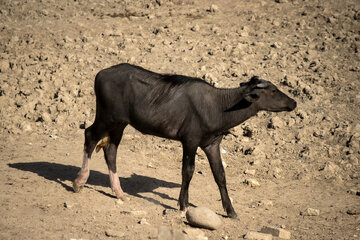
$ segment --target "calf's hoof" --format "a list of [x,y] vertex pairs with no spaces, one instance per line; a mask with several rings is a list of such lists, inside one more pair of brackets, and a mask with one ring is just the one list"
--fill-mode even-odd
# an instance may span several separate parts
[[84,186],[83,184],[80,184],[75,181],[77,180],[73,181],[73,189],[75,193],[77,193],[81,191]]
[[236,213],[234,212],[229,212],[231,213],[227,213],[227,216],[230,218],[239,220],[239,219]]
[[121,193],[119,192],[114,191],[115,194],[117,199],[119,199],[124,202],[129,201],[130,201],[130,196],[127,194],[121,191]]
[[181,217],[185,217],[187,212],[190,208],[189,206],[187,207],[185,207],[182,211],[180,208],[180,215]]

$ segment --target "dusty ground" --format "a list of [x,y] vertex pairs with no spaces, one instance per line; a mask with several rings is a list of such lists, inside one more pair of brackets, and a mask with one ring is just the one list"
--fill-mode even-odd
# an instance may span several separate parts
[[[92,172],[86,188],[79,194],[73,193],[71,183],[82,164],[83,128],[94,120],[95,100],[93,89],[93,79],[99,70],[121,62],[130,62],[158,72],[197,76],[220,87],[235,87],[253,75],[258,75],[271,81],[298,101],[298,108],[292,113],[261,113],[234,129],[234,135],[227,135],[222,145],[229,191],[240,220],[234,220],[222,217],[224,227],[215,231],[202,230],[209,239],[241,239],[246,232],[260,230],[262,226],[280,226],[291,232],[293,239],[360,239],[360,233],[360,187],[360,94],[360,0],[338,1],[265,0],[243,1],[164,1],[86,1],[78,0],[52,1],[15,1],[0,0],[0,154],[0,239],[156,239],[158,226],[169,226],[180,231],[190,227],[176,209],[180,185],[181,149],[179,143],[144,135],[128,127],[118,153],[118,167],[122,188],[131,196],[130,201],[122,204],[114,198],[109,187],[106,165],[101,154],[95,154],[91,162]],[[190,202],[197,206],[205,206],[224,216],[219,193],[204,155],[199,149],[196,162],[196,172],[190,186]],[[312,207],[321,211],[318,216],[301,216],[300,212]],[[253,188],[243,183],[247,178],[254,178],[260,182],[260,187]],[[251,176],[247,170],[255,170]]]

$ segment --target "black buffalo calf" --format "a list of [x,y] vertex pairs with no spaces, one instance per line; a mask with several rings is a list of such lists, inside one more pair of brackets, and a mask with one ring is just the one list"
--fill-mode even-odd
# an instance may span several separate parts
[[130,64],[120,64],[98,72],[95,81],[96,107],[95,123],[85,130],[84,158],[82,168],[73,183],[74,192],[79,192],[89,178],[89,160],[98,142],[103,139],[98,146],[103,147],[106,162],[108,166],[111,187],[119,199],[125,195],[121,188],[116,168],[116,160],[117,148],[121,140],[125,126],[129,124],[143,133],[180,141],[183,148],[182,171],[182,181],[179,199],[180,210],[186,211],[189,205],[188,196],[188,189],[194,170],[195,156],[198,146],[204,151],[209,161],[213,175],[220,191],[223,206],[228,216],[233,218],[237,217],[227,193],[225,174],[220,156],[219,145],[225,133],[231,128],[240,124],[262,110],[274,112],[294,110],[296,106],[296,102],[280,91],[270,82],[253,76],[249,82],[241,83],[239,88],[225,89],[216,88],[200,79],[178,75],[158,74]]

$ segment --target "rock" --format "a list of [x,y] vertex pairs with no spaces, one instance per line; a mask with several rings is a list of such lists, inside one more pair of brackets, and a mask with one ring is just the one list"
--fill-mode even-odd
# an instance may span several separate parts
[[231,50],[231,54],[235,56],[238,56],[245,55],[248,50],[248,44],[240,43],[238,43],[236,47]]
[[275,43],[271,44],[271,47],[276,48],[281,48],[282,44],[281,42],[273,42]]
[[247,179],[246,178],[245,183],[252,187],[259,187],[260,185],[260,183],[255,179]]
[[191,208],[186,212],[186,218],[189,223],[190,224],[197,227],[200,227],[212,230],[218,229],[222,224],[221,220],[217,214],[211,210],[205,207],[201,207]]
[[347,210],[347,212],[346,213],[350,215],[359,215],[360,213],[360,208],[358,209],[351,209]]
[[50,137],[51,138],[55,140],[59,138],[60,137],[55,134],[51,134]]
[[360,196],[360,191],[358,190],[353,189],[349,189],[347,192],[353,195],[355,195]]
[[199,25],[196,25],[190,28],[190,30],[194,32],[198,32],[200,29]]
[[249,35],[249,28],[245,26],[243,27],[241,27],[241,29],[237,31],[238,34],[243,37],[248,37]]
[[143,218],[137,223],[144,225],[150,225],[145,218]]
[[75,205],[73,203],[66,201],[68,202],[64,202],[64,207],[69,209],[73,207]]
[[260,232],[270,234],[273,236],[278,237],[284,239],[289,239],[291,238],[291,234],[290,232],[285,230],[281,228],[273,227],[264,226],[261,230]]
[[119,238],[124,236],[124,233],[120,231],[114,230],[107,229],[109,230],[105,230],[105,235],[108,237],[114,237]]
[[177,230],[173,229],[169,227],[164,226],[160,226],[158,229],[158,240],[190,240],[190,238],[185,234]]
[[212,12],[218,12],[219,11],[219,7],[216,5],[214,4],[213,3],[207,11]]
[[30,123],[22,122],[20,125],[20,129],[25,132],[31,132],[32,130],[31,124]]
[[328,174],[332,175],[336,173],[340,170],[340,167],[334,163],[329,161],[327,162],[326,162],[324,166],[320,169],[320,171],[324,171],[327,175]]
[[223,160],[222,159],[222,164],[224,169],[228,167],[227,163]]
[[244,237],[245,239],[260,240],[271,240],[273,239],[272,235],[264,233],[254,232],[255,231],[251,231],[247,233]]
[[44,122],[48,123],[52,122],[52,120],[50,116],[47,112],[43,112],[45,113],[42,113],[41,117]]
[[276,116],[272,118],[268,124],[267,127],[272,129],[281,128],[283,125],[284,127],[284,122],[280,117]]
[[212,32],[217,35],[220,33],[220,28],[213,26],[212,25],[211,30]]
[[206,82],[207,82],[213,86],[217,86],[218,79],[212,74],[210,73],[206,73],[203,77]]
[[262,200],[258,202],[258,206],[263,206],[266,208],[264,209],[268,209],[273,206],[273,202],[270,200]]
[[304,211],[300,212],[300,215],[305,216],[319,216],[320,214],[320,210],[318,209],[308,208]]
[[275,20],[271,23],[275,26],[278,27],[281,25],[281,22],[277,20]]
[[282,169],[277,167],[276,166],[273,170],[273,176],[276,178],[280,178],[281,177],[280,173],[282,172]]
[[253,175],[254,176],[256,172],[256,170],[254,169],[248,169],[243,172],[248,175]]
[[182,231],[187,234],[191,239],[192,240],[208,240],[208,237],[206,237],[204,232],[200,229],[194,228],[187,228]]
[[291,88],[296,88],[294,87],[298,86],[298,80],[295,78],[297,77],[291,76],[286,75],[284,78],[284,80],[280,83]]

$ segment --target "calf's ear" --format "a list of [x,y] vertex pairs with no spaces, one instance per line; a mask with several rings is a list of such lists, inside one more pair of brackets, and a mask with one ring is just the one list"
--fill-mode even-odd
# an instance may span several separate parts
[[247,100],[249,102],[255,102],[259,99],[259,95],[256,93],[248,93],[250,94],[246,94],[244,97],[246,101]]

